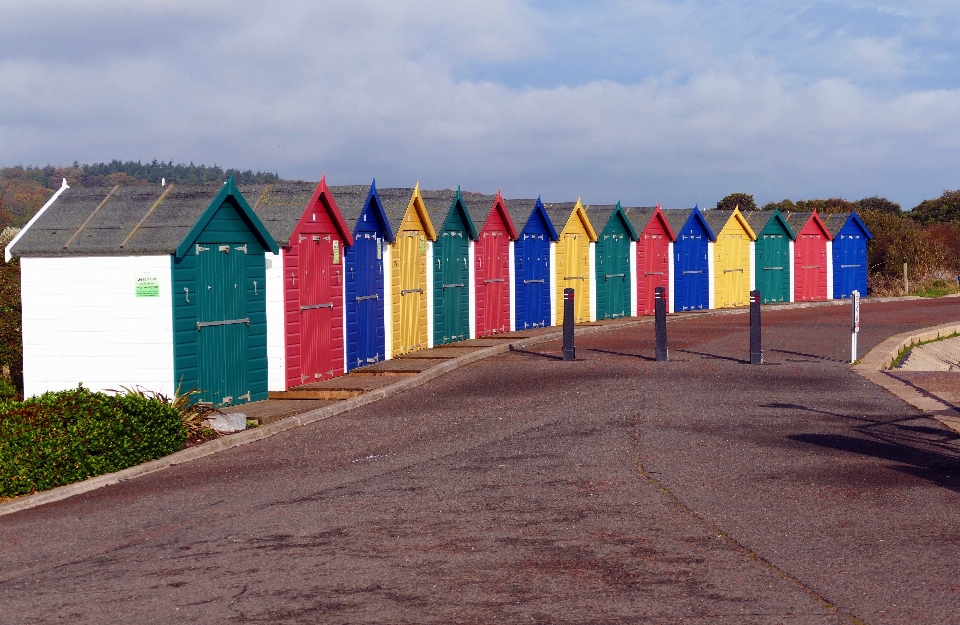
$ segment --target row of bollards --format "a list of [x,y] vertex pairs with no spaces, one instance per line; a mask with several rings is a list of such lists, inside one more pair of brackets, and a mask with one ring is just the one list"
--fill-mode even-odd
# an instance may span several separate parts
[[[667,314],[667,295],[665,287],[656,287],[654,292],[655,306],[655,336],[656,342],[655,349],[656,361],[665,362],[669,360],[669,352],[667,340],[666,320]],[[750,292],[750,364],[763,364],[763,354],[761,344],[761,334],[760,293],[757,289]],[[571,361],[576,359],[574,337],[574,303],[575,289],[566,287],[563,300],[564,309],[562,357],[564,361]]]

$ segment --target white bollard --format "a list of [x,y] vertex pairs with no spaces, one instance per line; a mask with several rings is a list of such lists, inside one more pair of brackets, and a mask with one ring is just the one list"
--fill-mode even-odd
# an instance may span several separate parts
[[857,336],[859,331],[860,321],[860,295],[858,291],[854,290],[851,295],[852,310],[851,333],[851,365],[857,361]]

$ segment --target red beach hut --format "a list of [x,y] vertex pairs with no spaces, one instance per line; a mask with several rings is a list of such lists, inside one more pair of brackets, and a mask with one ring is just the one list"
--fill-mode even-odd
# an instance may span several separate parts
[[826,300],[828,296],[828,276],[830,253],[828,248],[832,235],[818,214],[814,212],[787,212],[786,221],[797,235],[794,245],[794,301]]
[[508,213],[502,195],[498,192],[496,196],[468,193],[461,194],[473,222],[479,229],[475,250],[474,268],[475,296],[475,337],[510,331],[511,327],[513,285],[511,272],[513,243],[518,237],[517,231]]
[[668,301],[672,301],[671,269],[672,253],[671,247],[676,237],[659,205],[653,208],[627,208],[625,212],[638,231],[639,237],[636,248],[637,315],[651,315],[655,313],[655,303],[654,296],[656,288],[662,286],[667,290]]
[[344,292],[345,286],[344,245],[353,245],[353,237],[323,177],[318,184],[303,182],[283,182],[256,188],[245,187],[244,192],[253,205],[253,209],[280,247],[280,255],[269,260],[267,272],[267,297],[269,380],[269,391],[284,391],[291,387],[344,374]]

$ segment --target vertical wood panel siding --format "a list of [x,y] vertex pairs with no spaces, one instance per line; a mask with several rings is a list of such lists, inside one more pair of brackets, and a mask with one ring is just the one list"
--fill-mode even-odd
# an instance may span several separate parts
[[[347,276],[345,309],[347,332],[347,356],[346,371],[383,360],[386,356],[385,331],[385,304],[386,300],[384,264],[389,247],[370,203],[364,209],[354,230],[354,245],[344,251],[344,268]],[[376,257],[379,244],[380,258]]]
[[[79,382],[94,391],[139,385],[151,390],[169,393],[175,390],[174,381],[171,304],[171,258],[164,256],[21,258],[25,394],[30,397],[44,392],[75,388]],[[135,282],[137,274],[145,271],[153,272],[159,279],[160,297],[135,298]]]

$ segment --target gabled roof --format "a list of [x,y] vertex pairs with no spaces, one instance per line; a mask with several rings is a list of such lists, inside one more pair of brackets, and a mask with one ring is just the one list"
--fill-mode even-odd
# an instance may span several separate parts
[[308,213],[324,210],[328,213],[340,236],[348,246],[353,244],[352,234],[323,176],[319,183],[299,181],[285,181],[264,185],[242,185],[240,190],[253,206],[253,209],[280,246],[292,245],[291,239],[298,227]]
[[747,233],[751,240],[756,240],[757,237],[755,232],[737,207],[733,210],[724,210],[714,209],[705,211],[704,216],[714,233],[719,233],[726,225],[731,220],[736,220],[742,229]]
[[470,239],[477,239],[477,229],[471,218],[459,190],[444,189],[442,190],[421,190],[420,194],[432,222],[437,227],[442,228],[452,211],[458,211],[466,227]]
[[378,194],[391,228],[392,232],[396,233],[400,231],[403,219],[411,208],[416,211],[426,233],[428,239],[433,240],[437,238],[432,221],[424,205],[418,184],[415,188],[393,188],[379,189]]
[[545,203],[544,207],[551,221],[555,226],[559,226],[559,231],[562,232],[569,220],[575,217],[580,219],[587,233],[589,239],[595,242],[597,239],[597,234],[579,199],[575,202],[555,203]]
[[639,240],[637,231],[625,211],[618,202],[616,205],[591,205],[587,207],[587,212],[591,219],[591,222],[596,223],[601,229],[601,234],[607,230],[613,220],[618,220],[624,226],[633,241]]
[[674,241],[677,237],[677,233],[681,231],[690,220],[695,220],[706,231],[709,238],[712,242],[716,240],[716,235],[710,225],[704,217],[704,215],[696,205],[693,209],[664,209],[662,212],[671,228],[674,233]]
[[748,211],[743,213],[744,217],[753,229],[758,235],[767,227],[771,220],[778,222],[787,232],[791,239],[796,239],[796,234],[778,208],[771,211],[765,210]]
[[183,255],[223,203],[230,199],[265,249],[275,252],[279,251],[274,239],[253,211],[231,178],[223,185],[149,185],[107,188],[103,187],[66,189],[23,234],[11,249],[13,255],[24,257],[39,256],[108,256],[170,254]]
[[490,214],[494,211],[499,211],[502,220],[506,226],[509,237],[515,241],[518,237],[518,232],[507,206],[499,191],[496,195],[488,195],[479,193],[463,192],[463,198],[471,215],[472,220],[478,231],[482,231],[485,226]]
[[798,235],[808,222],[813,221],[819,230],[826,236],[828,240],[832,240],[833,236],[816,211],[810,212],[805,212],[791,211],[784,214],[784,218],[796,234]]
[[666,232],[670,241],[676,241],[676,235],[674,229],[671,225],[664,211],[658,205],[654,207],[632,207],[624,208],[628,218],[631,220],[638,233],[638,238],[649,225],[654,218],[659,222]]
[[823,221],[834,239],[842,228],[851,220],[861,229],[868,240],[872,240],[873,236],[860,216],[855,212],[844,212],[840,213],[831,213],[823,216]]
[[533,199],[515,199],[505,200],[506,207],[510,213],[512,221],[516,224],[522,224],[520,231],[525,230],[531,219],[538,218],[542,219],[545,225],[551,240],[557,241],[559,236],[540,198]]
[[388,241],[392,242],[394,238],[394,233],[387,218],[378,194],[374,180],[370,185],[353,185],[328,187],[351,233],[356,231],[358,223],[366,208],[372,204],[372,212],[378,219],[380,227]]

